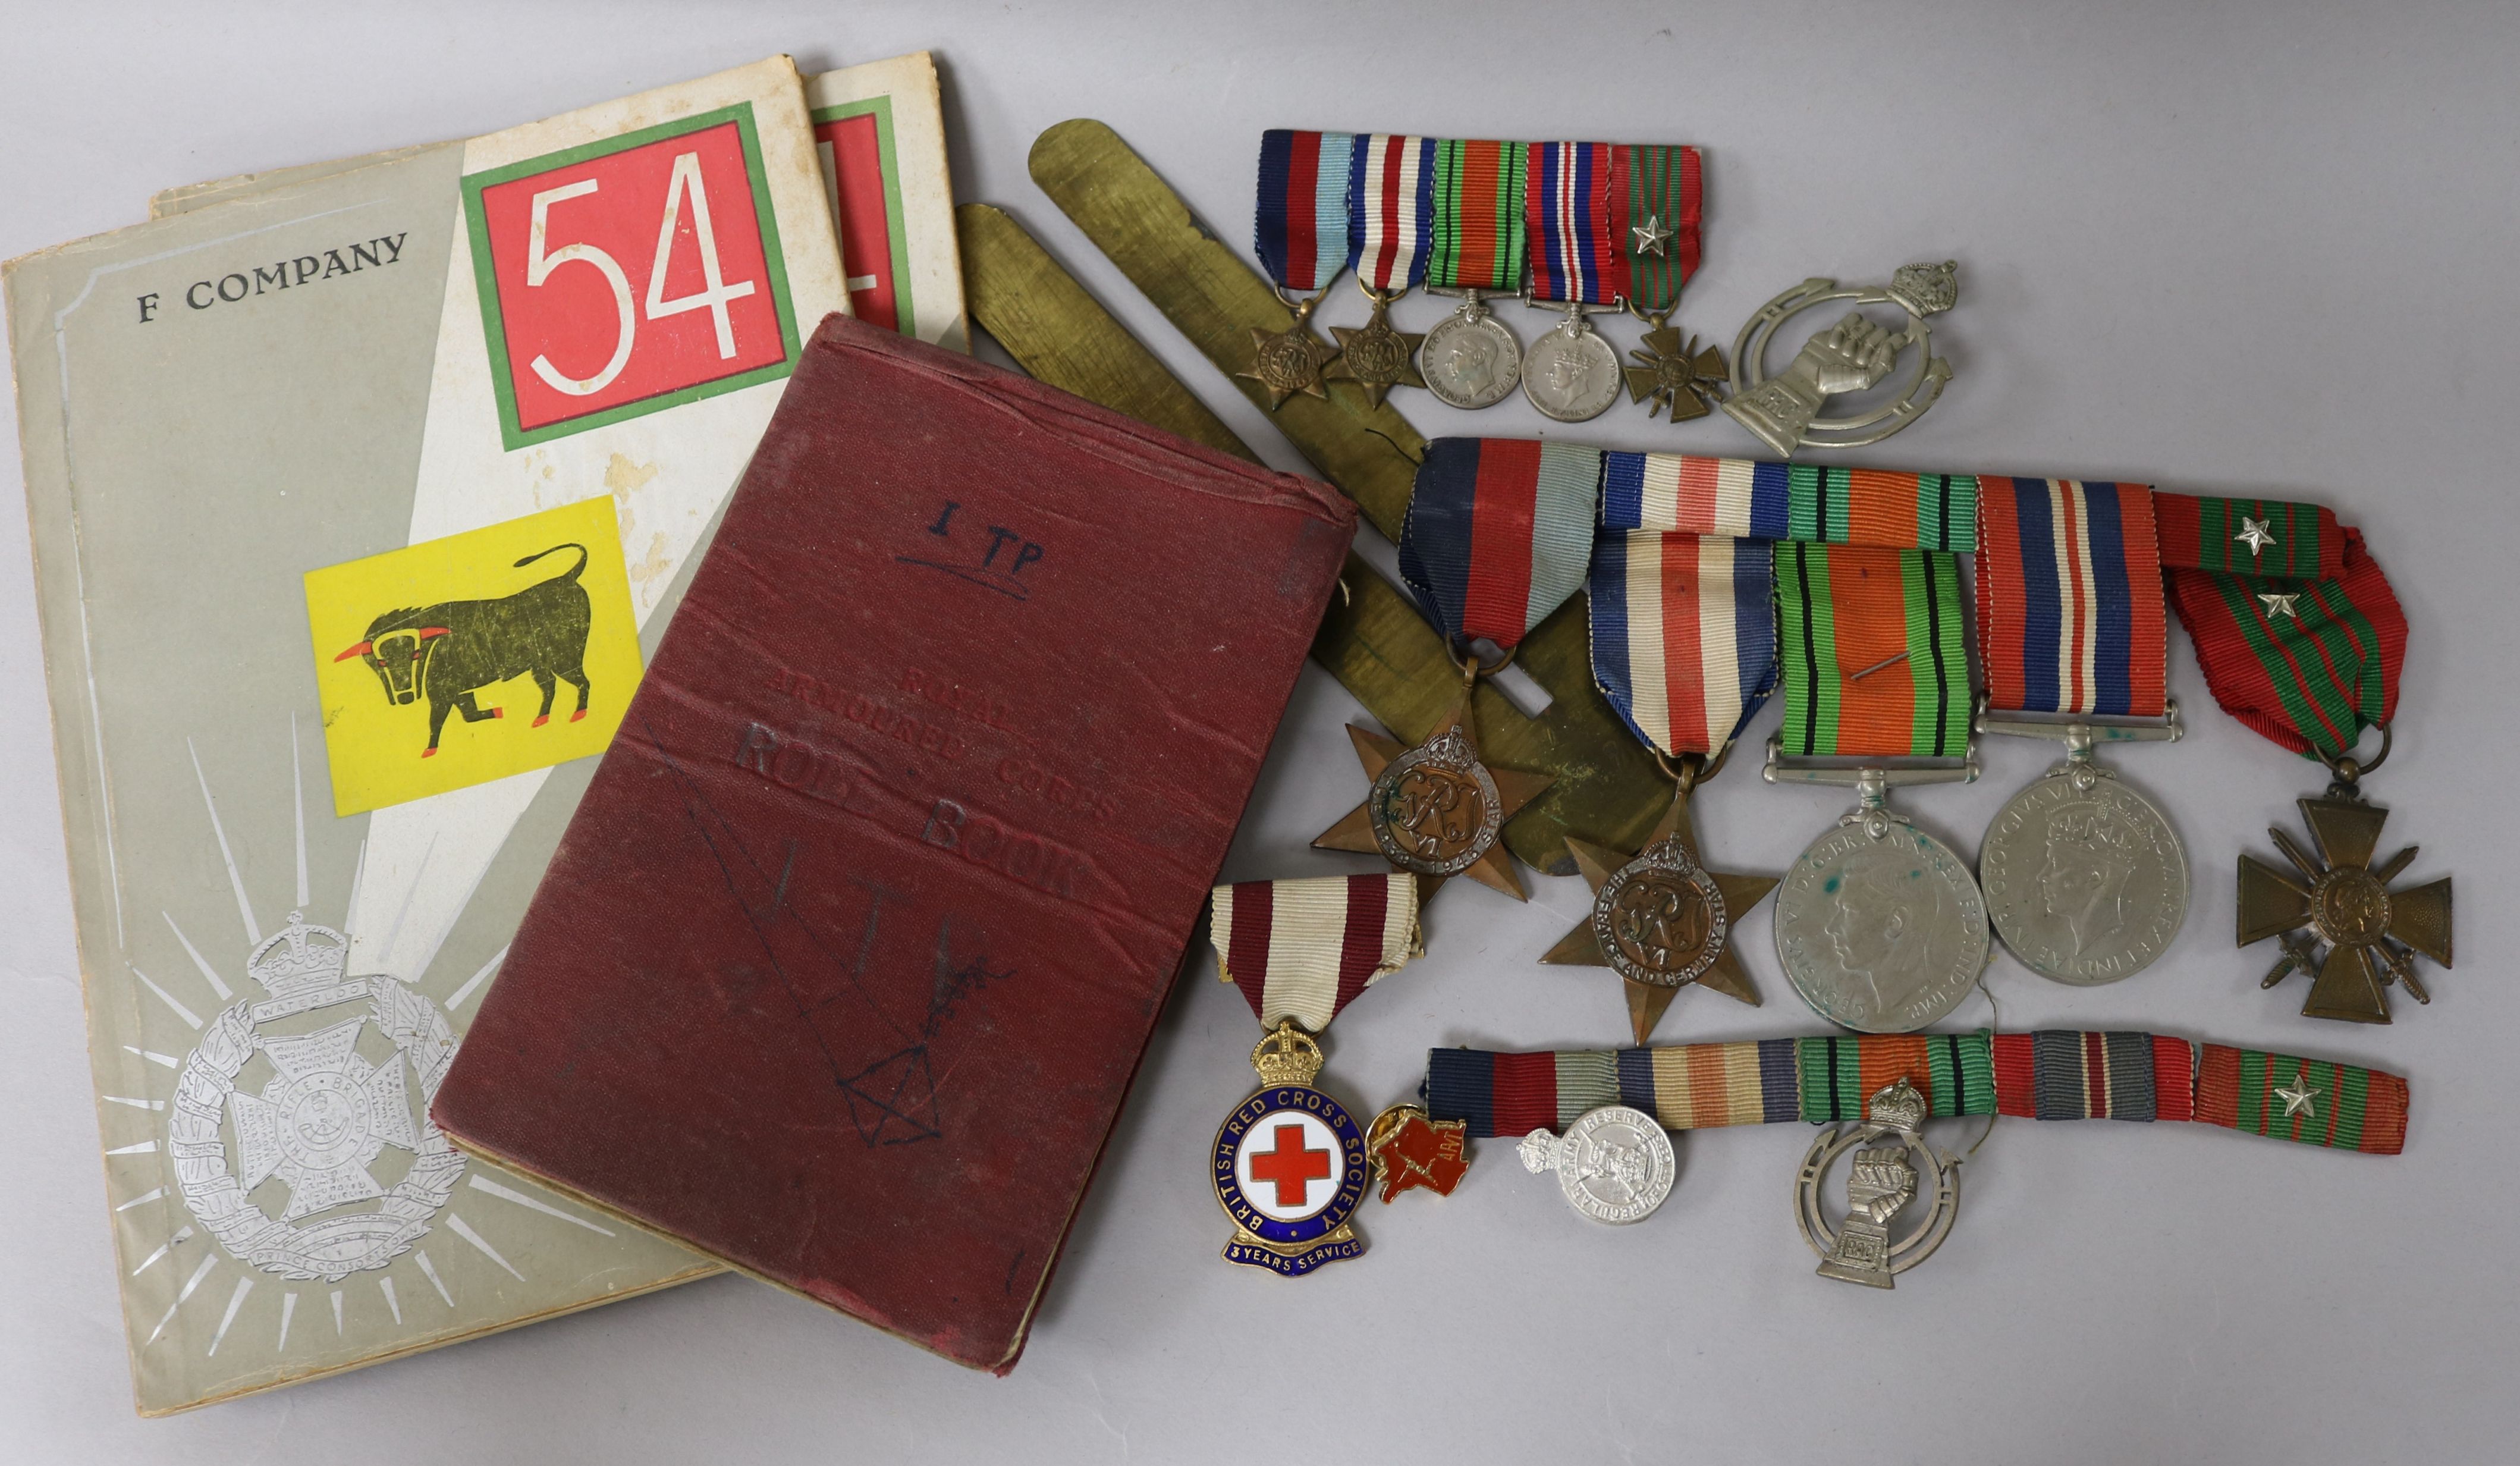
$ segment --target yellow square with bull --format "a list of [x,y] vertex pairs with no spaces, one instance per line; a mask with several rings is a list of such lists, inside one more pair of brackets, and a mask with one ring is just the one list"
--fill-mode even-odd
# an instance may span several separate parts
[[345,816],[603,752],[618,726],[644,665],[611,497],[601,497],[305,573],[304,584],[337,813]]

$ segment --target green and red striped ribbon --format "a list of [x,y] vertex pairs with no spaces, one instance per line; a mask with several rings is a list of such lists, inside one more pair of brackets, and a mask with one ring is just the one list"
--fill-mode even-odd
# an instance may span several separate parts
[[1527,148],[1521,143],[1491,140],[1444,139],[1436,142],[1431,251],[1425,277],[1428,287],[1446,290],[1475,289],[1490,292],[1515,292],[1521,287],[1526,249],[1524,203]]
[[1826,545],[1796,540],[1777,543],[1775,564],[1784,709],[1781,749],[1789,756],[1965,757],[1968,741],[1971,693],[1957,558],[1948,552],[1863,545]]
[[2331,579],[2341,573],[2342,536],[2333,513],[2322,506],[2303,502],[2228,497],[2202,497],[2156,490],[2152,499],[2161,559],[2165,568]]
[[[1697,149],[1685,146],[1624,145],[1618,150],[1630,194],[1628,239],[1622,242],[1630,259],[1630,300],[1646,314],[1658,314],[1671,307],[1699,263],[1702,217],[1702,168]],[[1650,222],[1661,237],[1653,248],[1642,248],[1636,229]]]
[[2384,574],[2353,527],[2337,528],[2337,573],[2324,578],[2289,577],[2190,568],[2169,569],[2171,599],[2195,644],[2209,688],[2224,710],[2272,741],[2296,753],[2334,757],[2352,750],[2365,729],[2393,719],[2408,630],[2406,618]]
[[2402,1077],[2365,1068],[2213,1044],[2202,1045],[2194,1096],[2197,1121],[2305,1144],[2375,1154],[2397,1155],[2403,1149],[2409,1107],[2408,1086]]

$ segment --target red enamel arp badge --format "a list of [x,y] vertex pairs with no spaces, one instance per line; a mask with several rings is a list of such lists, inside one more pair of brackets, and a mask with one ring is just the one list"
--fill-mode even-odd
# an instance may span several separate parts
[[503,433],[510,449],[785,375],[797,349],[783,262],[748,105],[740,106],[466,178],[468,220]]

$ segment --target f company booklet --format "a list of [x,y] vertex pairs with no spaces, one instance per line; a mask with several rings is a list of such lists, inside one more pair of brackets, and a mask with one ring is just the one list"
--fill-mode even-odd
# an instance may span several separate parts
[[506,131],[277,183],[10,263],[5,274],[43,632],[103,1146],[138,1407],[153,1415],[350,1368],[655,1288],[712,1270],[706,1260],[454,1149],[426,1115],[596,760],[622,716],[702,535],[745,464],[815,322],[849,302],[799,76],[785,57]]

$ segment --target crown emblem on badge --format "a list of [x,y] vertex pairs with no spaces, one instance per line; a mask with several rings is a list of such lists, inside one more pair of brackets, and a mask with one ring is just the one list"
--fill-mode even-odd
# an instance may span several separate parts
[[276,998],[339,985],[347,968],[348,938],[335,929],[305,923],[300,912],[292,911],[288,926],[255,947],[248,958],[248,975]]
[[1957,301],[1957,261],[1947,260],[1940,263],[1914,263],[1898,267],[1886,292],[1896,303],[1919,316],[1934,314],[1953,308]]
[[1323,1067],[1323,1053],[1317,1041],[1290,1019],[1283,1019],[1255,1046],[1251,1061],[1265,1084],[1310,1086]]
[[1872,1123],[1912,1133],[1919,1129],[1927,1115],[1929,1106],[1924,1096],[1904,1077],[1874,1094],[1869,1107],[1869,1119]]

